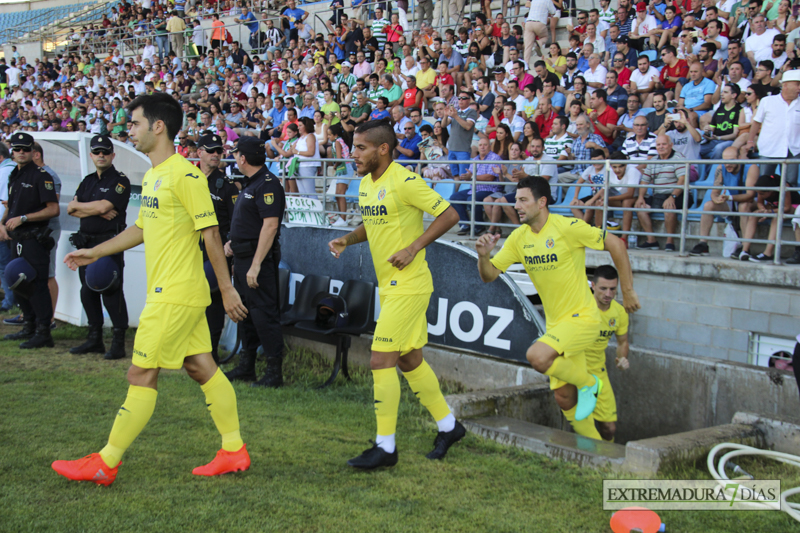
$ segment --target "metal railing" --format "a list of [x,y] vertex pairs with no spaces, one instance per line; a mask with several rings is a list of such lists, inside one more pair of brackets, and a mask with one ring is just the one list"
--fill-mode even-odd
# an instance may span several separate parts
[[[703,211],[702,206],[694,207],[696,203],[702,204],[705,192],[709,190],[766,191],[778,192],[778,205],[783,207],[787,193],[800,192],[798,187],[789,187],[783,178],[779,187],[772,188],[722,185],[694,185],[687,178],[683,184],[657,185],[648,184],[626,185],[624,188],[660,190],[667,191],[682,187],[683,191],[676,209],[662,209],[608,206],[610,183],[606,178],[602,186],[585,183],[550,183],[553,188],[568,189],[572,187],[603,188],[604,200],[602,206],[571,205],[563,200],[552,205],[550,211],[590,210],[602,212],[602,227],[607,227],[608,220],[616,213],[678,214],[678,233],[634,231],[632,222],[630,230],[608,229],[613,233],[623,236],[670,238],[679,240],[678,255],[687,256],[687,241],[701,239],[708,241],[726,241],[735,240],[741,243],[774,245],[774,264],[779,265],[782,249],[784,245],[800,246],[800,242],[783,240],[781,235],[784,222],[794,216],[778,208],[775,213],[729,211]],[[690,214],[717,217],[740,217],[740,221],[755,217],[763,221],[777,220],[778,228],[774,239],[745,238],[741,235],[737,238],[695,235],[689,233]],[[344,162],[352,165],[352,160],[336,159],[304,159],[302,163],[319,162],[322,170],[322,176],[297,176],[289,178],[279,175],[284,185],[287,179],[309,179],[322,180],[322,192],[316,195],[322,201],[324,217],[349,216],[350,212],[327,208],[327,203],[343,196],[353,203],[354,196],[345,194],[328,194],[328,189],[332,181],[360,181],[362,177],[328,177],[328,168]],[[469,165],[472,169],[472,180],[427,180],[435,189],[437,184],[452,184],[457,191],[460,185],[475,192],[475,185],[492,185],[517,187],[515,182],[503,181],[488,182],[476,180],[476,167],[483,162],[473,161],[440,160],[435,161],[419,160],[403,160],[400,164],[413,166],[416,173],[421,166],[438,165]],[[800,160],[782,160],[679,160],[684,167],[686,178],[690,177],[690,166],[695,165],[738,164],[742,165],[761,164],[780,164],[782,177],[786,175],[787,165],[800,165]],[[460,204],[469,207],[469,219],[460,221],[461,225],[470,226],[469,238],[476,238],[476,227],[489,225],[489,221],[476,221],[474,217],[476,205],[487,206],[498,205],[494,202],[476,201],[476,194],[471,194],[469,200],[455,201],[444,198],[452,204]],[[664,160],[603,160],[607,176],[612,174],[611,165],[655,165],[664,164]],[[545,160],[537,162],[543,165],[566,166],[592,164],[588,161],[558,161]],[[491,161],[491,165],[528,165],[537,163],[529,160],[514,161]],[[490,224],[502,228],[515,229],[519,225],[499,222]],[[287,196],[310,196],[297,193],[287,192]],[[698,193],[696,201],[691,199],[694,191]],[[577,189],[573,198],[580,198]]]

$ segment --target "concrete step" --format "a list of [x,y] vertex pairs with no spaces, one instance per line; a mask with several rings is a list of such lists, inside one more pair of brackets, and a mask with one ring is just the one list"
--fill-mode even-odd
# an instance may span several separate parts
[[591,439],[572,433],[512,418],[499,416],[463,420],[468,430],[483,437],[490,438],[503,444],[508,444],[552,458],[574,462],[581,466],[600,467],[621,467],[625,460],[626,450],[625,446]]

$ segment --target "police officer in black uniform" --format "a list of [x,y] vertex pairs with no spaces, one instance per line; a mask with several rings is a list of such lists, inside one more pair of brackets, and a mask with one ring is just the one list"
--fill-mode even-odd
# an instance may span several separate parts
[[[126,212],[131,192],[129,179],[112,165],[115,157],[113,144],[109,136],[97,135],[90,140],[90,156],[97,171],[86,176],[79,186],[72,201],[68,204],[67,213],[80,219],[80,231],[71,236],[70,241],[78,249],[91,248],[114,237],[126,228]],[[86,267],[79,267],[81,286],[81,301],[88,318],[89,328],[86,342],[69,350],[72,354],[103,353],[106,360],[125,358],[125,334],[129,323],[127,307],[122,286],[124,261],[123,253],[110,256],[119,275],[119,283],[101,293],[90,287],[86,280]],[[113,325],[113,337],[110,349],[106,352],[102,336],[104,319],[102,309],[104,304]]]
[[8,205],[0,230],[0,239],[6,240],[11,239],[13,258],[22,257],[35,269],[37,275],[29,298],[20,298],[18,303],[23,313],[23,329],[17,333],[6,335],[5,340],[27,340],[19,346],[24,349],[55,346],[50,331],[50,324],[53,313],[52,303],[47,283],[49,272],[49,254],[55,243],[48,226],[49,219],[59,216],[60,209],[52,178],[49,173],[32,162],[33,137],[27,133],[17,132],[11,138],[11,147],[17,166],[10,174],[8,185]]
[[[223,150],[222,138],[215,134],[208,134],[201,137],[198,142],[198,154],[200,161],[200,170],[207,176],[210,193],[215,210],[222,244],[228,242],[231,222],[235,203],[239,194],[239,190],[219,168]],[[225,313],[221,293],[216,290],[211,293],[211,303],[206,310],[206,314],[211,336],[213,359],[218,362],[218,347],[224,325]],[[204,262],[209,260],[203,248],[203,256]],[[229,260],[229,270],[231,265]]]
[[255,379],[255,361],[258,344],[262,346],[268,362],[266,373],[254,386],[278,387],[283,384],[282,372],[283,340],[280,319],[278,272],[280,257],[280,227],[285,209],[285,194],[279,180],[265,167],[266,155],[264,142],[254,137],[240,137],[233,153],[238,167],[245,176],[244,186],[237,199],[231,224],[230,241],[226,246],[226,252],[232,252],[234,259],[234,284],[249,312],[246,318],[238,326],[243,348],[238,367],[226,374],[230,380],[251,381]]

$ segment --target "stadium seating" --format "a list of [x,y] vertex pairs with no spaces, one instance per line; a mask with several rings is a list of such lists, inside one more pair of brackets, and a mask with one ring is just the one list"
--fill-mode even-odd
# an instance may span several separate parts
[[[88,7],[93,6],[98,2],[84,2],[52,8],[39,9],[0,14],[0,31],[14,29],[25,32],[34,31],[59,21],[73,14],[78,13]],[[85,14],[69,22],[73,25],[87,24],[98,21],[103,17],[96,12],[90,10]],[[110,13],[110,9],[120,2],[115,1],[104,5],[105,12]]]
[[348,352],[351,342],[351,335],[357,336],[373,330],[375,287],[374,283],[358,280],[345,280],[338,295],[345,301],[348,314],[348,323],[342,327],[324,328],[317,325],[314,319],[297,322],[290,334],[335,345],[337,350],[331,375],[326,382],[318,388],[323,388],[329,385],[335,380],[340,368],[347,379],[351,379],[347,370],[347,360]]

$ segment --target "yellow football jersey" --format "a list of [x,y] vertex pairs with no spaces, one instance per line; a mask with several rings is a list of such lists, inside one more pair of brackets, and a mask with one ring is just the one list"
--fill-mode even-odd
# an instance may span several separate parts
[[627,334],[629,325],[629,317],[623,306],[615,300],[612,300],[609,309],[605,311],[599,310],[601,319],[601,325],[598,338],[594,345],[590,348],[586,350],[586,365],[588,370],[597,369],[605,366],[605,351],[612,335],[622,336]]
[[545,312],[547,329],[570,317],[583,316],[592,316],[599,320],[599,312],[589,286],[585,268],[585,247],[600,250],[604,248],[605,231],[591,226],[576,218],[568,218],[550,213],[544,226],[537,235],[527,224],[523,224],[511,233],[503,247],[491,261],[494,266],[503,272],[514,263],[522,263],[541,298]]
[[143,230],[147,280],[147,303],[161,302],[196,307],[206,307],[211,303],[209,287],[203,269],[202,253],[199,246],[200,230],[218,225],[206,178],[202,172],[178,153],[145,174],[142,184],[141,207],[135,225]]
[[425,249],[419,252],[412,263],[401,271],[391,265],[387,260],[394,254],[410,245],[424,232],[423,211],[436,217],[444,212],[450,205],[418,175],[398,164],[393,162],[379,180],[373,182],[370,173],[361,179],[359,191],[359,205],[378,281],[381,294],[427,294],[433,291],[432,277],[425,258]]

